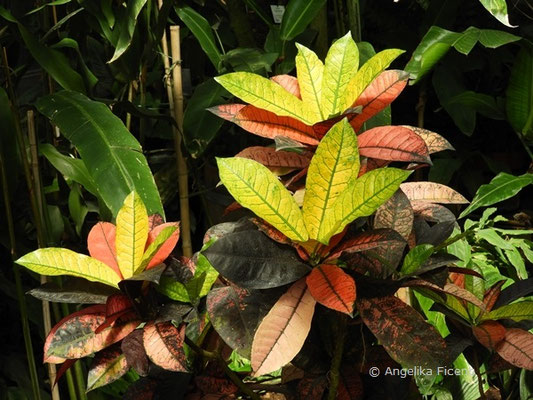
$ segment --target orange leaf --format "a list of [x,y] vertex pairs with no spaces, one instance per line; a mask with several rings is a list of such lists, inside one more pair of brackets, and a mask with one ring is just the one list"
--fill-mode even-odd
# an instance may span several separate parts
[[412,162],[431,163],[429,156],[428,149],[423,139],[410,129],[399,126],[380,126],[367,130],[358,136],[359,151],[360,155],[371,158],[376,158],[382,160]]
[[215,106],[207,110],[222,118],[232,122],[244,129],[259,136],[273,139],[278,136],[282,136],[290,138],[299,142],[311,145],[319,145],[312,127],[304,124],[298,120],[290,117],[282,116],[278,116],[273,113],[250,105],[234,104]]
[[497,343],[495,350],[501,357],[515,366],[529,370],[533,370],[533,334],[524,330],[516,328],[508,328],[504,338],[498,345]]
[[155,324],[151,322],[144,327],[143,341],[147,356],[157,365],[166,370],[181,372],[186,372],[186,357],[183,346],[185,335],[185,325],[181,325],[180,328],[176,328],[171,322],[164,322]]
[[277,83],[290,93],[297,97],[301,99],[299,84],[297,78],[290,75],[284,74],[282,75],[277,75],[270,78],[273,81]]
[[351,315],[356,297],[356,287],[353,278],[347,274],[340,268],[334,265],[319,265],[313,269],[311,273],[307,276],[306,281],[309,290],[314,298],[321,304],[331,309],[339,311]]
[[356,132],[360,129],[363,123],[381,111],[396,99],[406,86],[409,74],[400,70],[389,70],[383,72],[367,87],[354,104],[353,107],[362,106],[362,110],[361,114],[357,115],[350,119],[350,123]]
[[236,157],[248,158],[258,162],[269,168],[277,168],[284,167],[282,168],[302,169],[308,166],[311,158],[309,154],[298,154],[298,153],[280,150],[278,151],[274,148],[270,147],[252,146],[254,147],[249,147],[236,154]]
[[494,306],[501,292],[501,288],[505,282],[505,280],[501,280],[494,284],[485,294],[483,300],[484,305],[485,304],[486,308],[486,312],[490,312]]
[[165,242],[158,252],[153,256],[148,265],[146,269],[149,269],[156,266],[160,264],[165,260],[166,260],[175,247],[179,239],[180,232],[179,229],[179,222],[170,222],[168,223],[163,223],[156,226],[156,227],[149,231],[146,248],[154,241],[162,230],[170,226],[175,226],[177,229],[172,234]]
[[280,298],[262,321],[255,334],[252,346],[251,364],[255,376],[267,374],[280,368],[292,360],[301,349],[309,332],[316,302],[307,288],[305,280],[301,279],[292,285]]
[[494,321],[487,321],[479,325],[472,327],[472,331],[477,340],[484,346],[489,349],[494,350],[499,343],[503,340],[506,334],[506,328],[498,322]]
[[402,183],[400,187],[405,194],[406,194],[410,201],[423,201],[432,203],[451,204],[465,204],[470,203],[461,194],[450,188],[442,184],[431,182],[408,182],[406,183]]
[[115,237],[116,229],[115,225],[108,222],[100,222],[93,226],[87,238],[87,243],[90,256],[104,263],[112,268],[119,276],[122,280],[123,277],[118,266],[115,247]]

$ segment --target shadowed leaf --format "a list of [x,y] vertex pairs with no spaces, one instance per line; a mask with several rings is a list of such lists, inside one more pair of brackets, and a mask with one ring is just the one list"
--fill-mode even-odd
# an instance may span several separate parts
[[456,219],[454,214],[450,210],[445,207],[441,205],[424,201],[418,201],[414,200],[416,201],[411,201],[411,205],[416,216],[420,216],[425,220],[431,222],[436,222],[438,223],[448,221],[455,221]]
[[427,281],[419,279],[407,282],[405,286],[410,287],[422,287],[429,288],[437,292],[451,295],[457,298],[468,302],[474,305],[483,310],[485,307],[483,303],[472,293],[458,286],[451,283],[447,283],[442,287]]
[[98,352],[93,360],[89,369],[87,381],[87,392],[97,388],[111,383],[122,377],[130,368],[126,360],[119,347],[112,347]]
[[493,308],[500,295],[501,291],[501,287],[505,284],[505,280],[500,280],[502,281],[496,282],[489,290],[488,289],[484,295],[483,302],[485,305],[487,313],[488,312],[490,312]]
[[343,240],[338,246],[334,248],[333,253],[329,256],[328,260],[332,260],[339,257],[343,254],[347,254],[369,250],[378,247],[386,247],[394,243],[405,245],[405,240],[395,231],[388,229],[375,229],[360,233],[354,237]]
[[533,277],[525,280],[520,280],[515,282],[503,290],[499,296],[493,308],[496,309],[506,304],[508,304],[522,297],[527,296],[533,293]]
[[375,214],[374,221],[374,228],[389,228],[397,232],[407,241],[411,232],[414,219],[413,210],[409,201],[409,200],[401,190],[399,190],[385,203],[379,207]]
[[180,328],[176,328],[171,322],[164,322],[159,324],[149,323],[144,327],[143,342],[146,353],[150,360],[160,367],[170,371],[187,372],[186,363],[186,356],[183,347],[185,332],[185,325],[181,325]]
[[87,245],[90,256],[100,261],[109,266],[122,278],[122,276],[117,261],[115,247],[116,226],[107,222],[98,222],[91,230],[87,238]]
[[96,282],[89,282],[84,279],[74,278],[69,278],[65,280],[60,288],[55,282],[48,282],[37,288],[31,290],[27,293],[41,300],[64,303],[101,304],[105,304],[109,295],[117,293],[117,290],[103,284]]
[[422,201],[434,203],[449,204],[467,204],[468,202],[461,194],[446,186],[438,183],[430,182],[409,182],[401,184],[402,191],[406,194],[410,201]]
[[353,278],[347,274],[340,268],[334,265],[319,265],[313,269],[311,273],[307,276],[306,281],[309,291],[316,301],[325,306],[331,309],[351,315],[356,297],[356,287]]
[[127,361],[127,364],[137,372],[141,376],[148,376],[149,361],[144,348],[143,339],[143,329],[136,329],[122,340],[121,345],[121,349]]

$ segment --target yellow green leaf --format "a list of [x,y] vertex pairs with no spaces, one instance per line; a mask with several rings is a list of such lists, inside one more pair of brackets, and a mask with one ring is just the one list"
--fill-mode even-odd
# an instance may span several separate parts
[[307,241],[308,235],[301,211],[291,194],[276,177],[266,167],[255,161],[248,159],[236,158],[217,158],[220,178],[232,196],[244,207],[249,209],[262,218],[291,239],[299,241]]
[[304,46],[297,43],[298,53],[295,60],[297,73],[298,82],[303,102],[309,105],[313,112],[323,120],[326,116],[323,115],[321,108],[322,78],[323,79],[324,66],[322,62],[313,51]]
[[43,248],[27,254],[15,262],[37,273],[48,276],[69,275],[84,278],[88,280],[103,283],[110,286],[118,287],[119,277],[112,268],[94,258],[63,248]]
[[168,226],[162,230],[144,252],[142,259],[139,265],[135,271],[134,270],[134,275],[140,273],[145,270],[148,265],[152,259],[166,242],[178,228],[178,226]]
[[378,53],[369,59],[357,72],[351,79],[347,86],[347,88],[339,102],[339,108],[341,112],[351,107],[370,83],[400,55],[405,52],[403,50],[395,49],[388,49]]
[[349,31],[345,36],[337,40],[329,49],[325,62],[324,73],[322,84],[322,96],[321,100],[322,112],[327,118],[341,113],[345,109],[341,107],[344,94],[350,82],[356,73],[359,65],[359,54],[358,49]]
[[308,105],[275,82],[253,73],[245,72],[234,72],[215,78],[215,80],[231,93],[235,96],[254,106],[271,112],[279,116],[288,116],[299,120],[305,124],[312,125],[320,120]]
[[124,279],[131,277],[140,265],[144,254],[145,246],[148,236],[149,227],[147,211],[145,206],[138,194],[132,191],[125,199],[123,205],[117,214],[116,223],[116,239],[115,243],[118,265]]
[[311,161],[308,171],[303,206],[303,216],[310,239],[319,239],[326,245],[329,238],[325,236],[331,229],[334,222],[326,220],[327,210],[331,209],[337,198],[345,192],[350,184],[357,178],[360,166],[357,137],[347,119],[343,119],[332,127],[320,143]]
[[401,184],[412,172],[394,168],[380,168],[371,171],[363,175],[359,178],[338,198],[332,208],[328,209],[325,216],[325,221],[329,222],[331,227],[319,240],[324,243],[332,236],[342,231],[347,224],[353,221],[357,218],[371,215],[377,208],[388,200],[398,189]]

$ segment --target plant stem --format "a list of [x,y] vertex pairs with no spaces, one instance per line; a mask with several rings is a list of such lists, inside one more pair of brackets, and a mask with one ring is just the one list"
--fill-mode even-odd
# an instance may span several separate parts
[[337,392],[340,379],[340,370],[344,348],[344,344],[346,335],[347,319],[347,315],[342,314],[338,320],[335,345],[333,357],[331,362],[331,366],[329,374],[329,388],[327,400],[335,400],[337,396]]
[[87,400],[87,396],[85,386],[84,372],[83,371],[80,360],[79,360],[75,362],[74,367],[74,374],[77,386],[78,394],[78,398],[82,400]]

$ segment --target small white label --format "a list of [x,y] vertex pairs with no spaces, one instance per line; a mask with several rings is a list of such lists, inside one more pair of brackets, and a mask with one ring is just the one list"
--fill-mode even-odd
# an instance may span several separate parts
[[276,24],[280,24],[282,21],[285,10],[285,6],[283,5],[270,5],[271,10],[274,21]]

